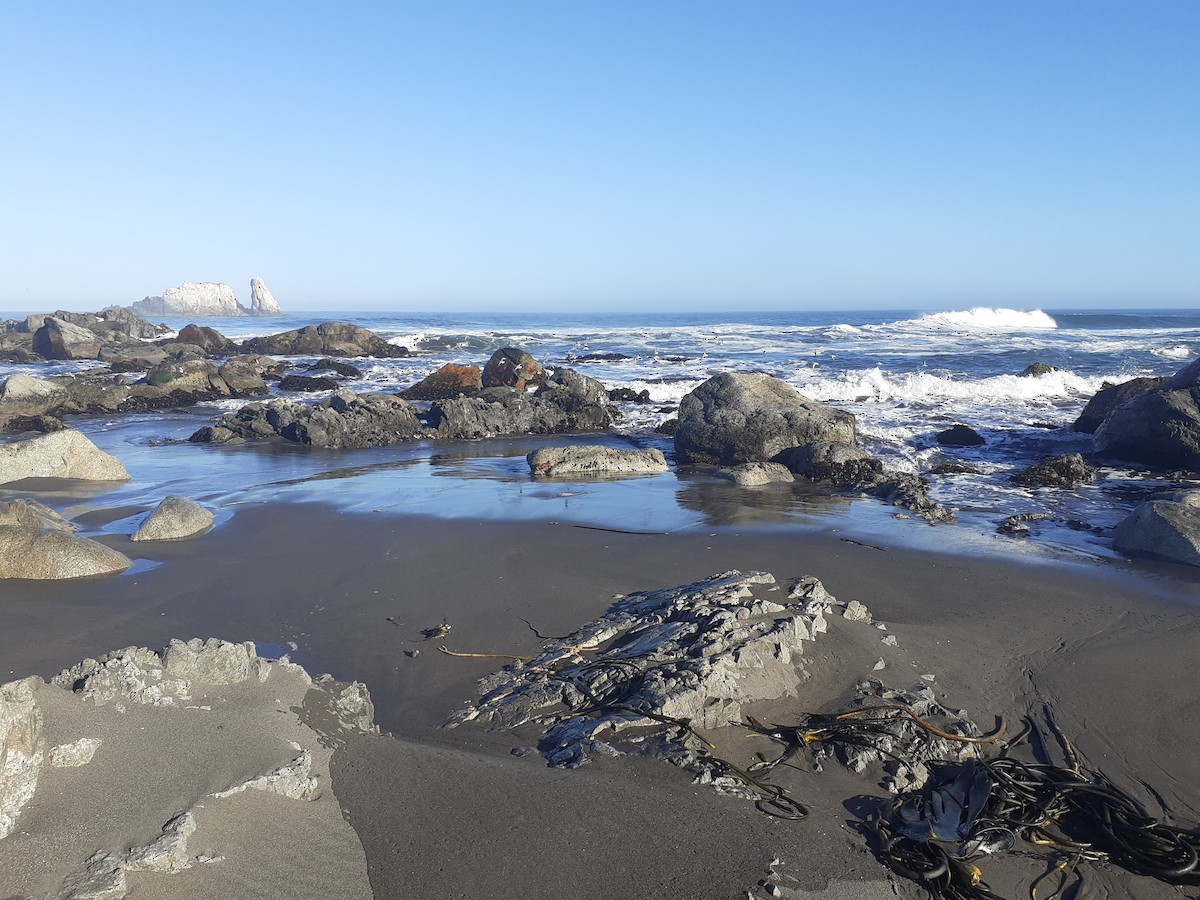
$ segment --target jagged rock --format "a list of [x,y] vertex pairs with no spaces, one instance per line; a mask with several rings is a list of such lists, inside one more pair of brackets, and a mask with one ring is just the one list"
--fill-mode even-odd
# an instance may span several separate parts
[[482,383],[484,387],[511,387],[523,392],[527,387],[539,385],[544,381],[546,373],[542,366],[528,353],[518,348],[508,347],[496,351],[485,365],[482,375]]
[[856,599],[853,599],[848,602],[846,607],[842,614],[845,619],[852,621],[857,621],[869,624],[873,623],[873,616],[865,605]]
[[1193,491],[1177,495],[1174,499],[1151,500],[1139,504],[1128,517],[1116,526],[1113,533],[1113,548],[1128,554],[1151,557],[1200,567],[1200,492]]
[[132,561],[120,553],[96,541],[77,536],[57,528],[38,528],[10,525],[0,525],[0,579],[55,580],[113,574],[126,570]]
[[128,308],[117,306],[110,306],[96,314],[98,323],[87,326],[93,330],[103,329],[120,332],[133,339],[148,340],[160,337],[171,331],[166,325],[152,324]]
[[1112,409],[1093,435],[1093,450],[1101,457],[1138,463],[1157,468],[1200,471],[1200,357],[1159,385],[1134,396]]
[[955,521],[955,515],[952,510],[932,500],[929,495],[927,481],[923,478],[913,474],[890,471],[880,473],[875,479],[862,483],[861,488],[872,496],[892,505],[912,510],[931,524],[946,524]]
[[[555,715],[538,748],[552,766],[578,766],[588,761],[589,753],[603,741],[619,740],[623,730],[654,723],[629,709],[688,720],[698,728],[712,729],[743,719],[747,704],[792,695],[805,677],[803,645],[826,627],[820,613],[813,615],[755,594],[753,588],[776,582],[770,574],[727,572],[699,582],[663,590],[635,593],[617,600],[603,616],[561,640],[551,640],[533,661],[511,665],[485,681],[483,698],[452,716],[451,726],[474,720],[509,729],[567,709],[575,715]],[[604,645],[600,652],[581,654],[579,650]],[[688,752],[674,743],[673,752]]]
[[235,643],[213,638],[202,640],[197,638],[188,641],[172,640],[162,654],[162,667],[168,675],[190,683],[206,685],[225,685],[239,683],[253,677],[258,678],[260,662],[253,642]]
[[1022,377],[1040,377],[1058,371],[1057,367],[1041,362],[1030,363],[1021,373]]
[[794,478],[790,470],[784,464],[771,462],[758,462],[744,464],[730,468],[720,469],[714,473],[716,477],[730,480],[741,486],[754,486],[780,482],[794,482]]
[[1028,523],[1048,519],[1050,515],[1043,513],[1026,513],[1009,516],[997,526],[996,533],[1016,537],[1027,537],[1032,532]]
[[280,306],[261,278],[252,278],[250,283],[251,297],[250,315],[257,317],[268,317],[281,316],[283,312]]
[[1076,453],[1043,459],[1011,477],[1012,481],[1025,487],[1043,487],[1072,488],[1082,484],[1093,484],[1096,480],[1096,470],[1084,460],[1081,454]]
[[60,768],[76,768],[90,763],[96,751],[102,743],[100,739],[84,737],[70,743],[56,746],[49,751],[48,758],[51,765]]
[[244,343],[245,349],[264,354],[392,358],[412,355],[408,349],[390,343],[367,329],[349,323],[339,322],[326,322],[278,334],[250,339]]
[[257,790],[280,795],[291,799],[311,801],[320,794],[319,779],[311,775],[312,755],[308,750],[302,750],[299,756],[291,762],[257,778],[252,779],[232,788],[212,794],[213,798],[222,799],[249,790]]
[[175,342],[199,347],[204,353],[214,355],[227,353],[237,346],[234,342],[213,328],[190,323],[180,330],[175,338]]
[[310,376],[290,374],[281,378],[278,386],[281,391],[300,392],[315,392],[336,390],[340,388],[340,382],[334,378],[318,376]]
[[545,378],[533,396],[536,400],[550,403],[563,411],[566,417],[565,429],[583,431],[605,429],[614,423],[620,414],[610,402],[605,387],[598,381],[568,368],[557,368]]
[[103,342],[99,336],[90,330],[55,317],[48,317],[45,322],[35,333],[33,339],[33,350],[48,359],[70,360],[75,359],[94,359],[98,357]]
[[363,377],[363,372],[358,368],[350,364],[327,358],[323,358],[314,362],[307,367],[308,372],[332,371],[336,374],[345,378],[359,379]]
[[935,439],[938,443],[944,446],[979,446],[985,443],[984,438],[976,431],[968,426],[961,424],[957,424],[936,434]]
[[618,449],[601,446],[542,447],[528,454],[527,459],[532,474],[536,476],[561,477],[570,475],[589,476],[656,474],[669,471],[663,453],[656,449]]
[[0,445],[0,484],[35,477],[47,477],[102,481],[125,481],[131,477],[116,458],[100,450],[91,441],[78,431],[66,429],[61,431],[29,437],[18,437]]
[[213,513],[191,500],[177,495],[169,495],[150,513],[131,537],[132,541],[147,541],[180,540],[196,536],[208,530],[214,519]]
[[507,434],[542,434],[602,430],[614,422],[618,413],[608,400],[606,391],[599,382],[568,369],[557,369],[531,397],[514,388],[486,388],[476,396],[433,402],[425,421],[439,438],[464,440],[484,438]]
[[770,376],[733,373],[724,373],[709,379],[681,400],[675,436],[676,453],[681,462],[729,466],[749,462],[769,461],[790,448],[822,443],[855,447],[855,423],[852,415],[806,398],[789,385]]
[[1074,431],[1084,433],[1094,433],[1112,410],[1135,396],[1142,394],[1159,386],[1166,381],[1167,377],[1140,377],[1117,384],[1105,383],[1089,400],[1072,426]]
[[423,401],[443,400],[472,395],[482,389],[483,385],[479,367],[474,365],[446,364],[420,381],[399,393],[405,399]]
[[238,303],[231,286],[220,283],[185,282],[179,286],[166,288],[162,295],[157,297],[149,296],[132,304],[130,308],[135,313],[144,315],[223,317],[244,316],[249,313]]
[[212,426],[200,429],[188,439],[194,442],[227,443],[278,437],[291,442],[326,448],[359,448],[383,446],[428,435],[410,405],[401,398],[382,394],[357,394],[341,389],[316,406],[307,406],[282,398],[265,403],[249,403],[234,413],[223,416]]
[[39,679],[28,679],[0,685],[0,839],[5,838],[13,830],[22,809],[33,796],[44,759],[42,732],[42,716],[35,699],[32,682]]

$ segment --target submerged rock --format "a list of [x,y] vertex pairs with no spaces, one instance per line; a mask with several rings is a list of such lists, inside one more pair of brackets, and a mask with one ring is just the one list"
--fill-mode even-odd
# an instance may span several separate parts
[[1116,526],[1113,533],[1113,548],[1128,554],[1149,557],[1200,567],[1200,490],[1177,495],[1174,499],[1151,500],[1139,504],[1128,517]]
[[741,486],[755,486],[773,483],[788,483],[796,481],[790,470],[784,464],[771,462],[755,462],[718,470],[714,473],[716,477],[732,481]]
[[527,459],[532,474],[536,476],[560,477],[570,475],[588,476],[657,474],[669,471],[663,453],[656,449],[619,449],[601,446],[542,447],[528,454]]
[[1078,453],[1043,459],[1011,477],[1012,481],[1025,487],[1041,487],[1072,488],[1084,484],[1093,484],[1096,480],[1096,470]]
[[764,375],[724,373],[711,378],[684,397],[680,404],[679,419],[674,436],[677,456],[681,462],[726,466],[774,460],[781,453],[791,448],[817,444],[841,444],[853,449],[856,442],[854,416],[809,399],[778,379]]
[[98,448],[83,434],[72,429],[64,430],[29,437],[21,436],[0,445],[0,484],[33,477],[74,479],[100,481],[129,481],[130,475],[116,458]]
[[132,541],[148,541],[181,540],[196,536],[208,530],[214,519],[213,513],[191,500],[177,495],[170,495],[165,498],[146,518],[131,537]]
[[979,446],[985,443],[984,438],[976,431],[968,426],[961,424],[957,424],[936,434],[935,438],[938,443],[944,446]]

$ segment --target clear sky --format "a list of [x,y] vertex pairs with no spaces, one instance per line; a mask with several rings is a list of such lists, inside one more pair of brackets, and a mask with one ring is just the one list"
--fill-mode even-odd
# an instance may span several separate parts
[[185,280],[225,281],[248,303],[250,277],[262,276],[286,309],[609,310],[1135,306],[1200,306],[1200,1],[1092,0],[737,2],[618,0],[527,2],[77,2],[0,0],[0,309],[91,309],[129,303]]

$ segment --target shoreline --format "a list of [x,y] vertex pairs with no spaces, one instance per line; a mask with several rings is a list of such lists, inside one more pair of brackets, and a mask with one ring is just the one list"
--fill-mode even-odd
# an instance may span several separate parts
[[[605,890],[609,896],[643,897],[672,883],[693,884],[702,896],[743,896],[768,875],[774,858],[808,890],[828,884],[831,898],[891,896],[888,871],[872,857],[843,805],[856,795],[882,796],[877,771],[855,776],[835,765],[798,778],[811,820],[782,824],[660,762],[631,758],[600,760],[583,770],[551,770],[536,756],[512,756],[530,737],[468,725],[445,731],[446,716],[478,695],[476,680],[502,667],[503,659],[453,659],[437,652],[419,633],[444,621],[454,628],[445,644],[460,651],[529,654],[542,644],[522,619],[546,634],[565,634],[604,612],[617,594],[684,584],[729,569],[770,571],[782,585],[801,575],[815,575],[840,601],[861,600],[899,642],[894,650],[865,637],[889,667],[873,674],[868,657],[837,659],[815,645],[813,677],[779,715],[840,708],[857,679],[874,674],[903,689],[929,673],[939,701],[987,724],[995,714],[1014,722],[1048,702],[1081,754],[1123,784],[1151,783],[1183,823],[1200,819],[1200,762],[1190,750],[1200,735],[1200,693],[1189,664],[1200,630],[1200,585],[1101,566],[1027,563],[850,543],[838,536],[744,529],[637,535],[542,522],[458,520],[348,512],[323,504],[282,502],[238,507],[231,519],[194,541],[139,546],[137,552],[160,566],[101,580],[17,583],[4,602],[8,626],[0,636],[1,679],[52,674],[89,656],[131,645],[161,647],[171,638],[212,637],[297,648],[291,657],[310,671],[367,684],[385,737],[356,737],[332,760],[333,787],[365,850],[375,896],[508,896],[561,897],[564,879],[579,878],[577,889],[622,867],[629,877]],[[1175,895],[1158,883],[1093,867],[1088,876],[1146,897]],[[1025,869],[988,860],[989,877],[1003,896],[1019,896]],[[127,536],[108,534],[102,542],[129,551]],[[900,880],[900,896],[916,896],[916,886]]]

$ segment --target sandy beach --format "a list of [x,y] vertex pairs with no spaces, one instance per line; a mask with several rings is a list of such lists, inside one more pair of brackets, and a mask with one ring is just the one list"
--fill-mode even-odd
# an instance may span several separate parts
[[[857,775],[828,763],[822,772],[787,772],[789,789],[812,809],[799,823],[766,817],[748,800],[720,794],[672,765],[642,757],[599,758],[580,769],[552,769],[533,751],[537,734],[466,725],[443,729],[448,715],[479,696],[476,681],[503,666],[505,659],[447,657],[420,633],[443,622],[453,630],[441,643],[458,651],[531,656],[542,643],[524,619],[546,634],[565,634],[606,611],[615,595],[679,585],[732,569],[771,572],[779,583],[812,574],[840,601],[859,600],[888,631],[835,618],[813,650],[801,692],[770,709],[780,724],[806,713],[841,709],[867,675],[899,689],[930,682],[940,702],[989,727],[995,715],[1016,723],[1047,705],[1083,758],[1184,825],[1200,819],[1200,763],[1194,753],[1200,693],[1192,673],[1200,587],[1167,567],[1030,563],[929,553],[838,535],[734,528],[666,534],[631,534],[549,522],[453,520],[345,512],[325,505],[281,502],[240,506],[229,520],[199,540],[138,546],[119,534],[101,540],[143,562],[114,579],[5,583],[0,677],[50,676],[87,658],[129,645],[162,649],[171,638],[216,637],[284,648],[309,672],[367,685],[383,735],[348,733],[334,741],[328,763],[333,793],[357,839],[321,849],[340,858],[321,871],[360,872],[346,855],[361,852],[374,897],[759,897],[774,884],[780,896],[919,896],[917,885],[894,876],[876,860],[860,828],[874,797],[884,797],[878,766]],[[1086,871],[1088,888],[1131,897],[1178,896],[1178,889],[1098,863]],[[1044,866],[1012,855],[980,864],[999,896],[1023,896]],[[0,894],[35,897],[35,889],[0,858]],[[328,881],[298,879],[290,896],[328,896]],[[745,736],[714,735],[730,758],[748,755]],[[63,826],[37,814],[39,793],[26,814],[37,829]],[[161,896],[161,888],[138,882],[128,896]],[[315,727],[301,702],[292,704],[299,727]],[[124,830],[103,837],[110,845],[131,842]],[[277,859],[291,841],[262,850]]]

